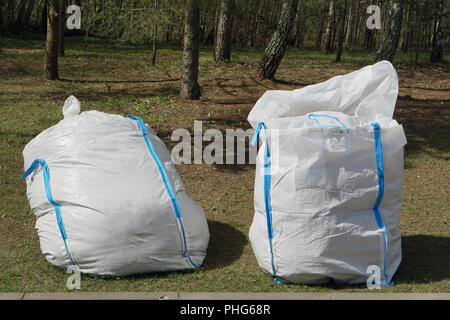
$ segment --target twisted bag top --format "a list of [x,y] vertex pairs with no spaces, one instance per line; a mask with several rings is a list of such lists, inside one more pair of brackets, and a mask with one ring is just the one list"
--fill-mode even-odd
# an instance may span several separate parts
[[27,193],[31,208],[37,218],[36,225],[43,253],[49,262],[62,268],[73,265],[86,273],[108,275],[122,275],[147,272],[198,268],[204,259],[209,238],[208,228],[203,211],[185,192],[183,184],[177,173],[169,152],[164,144],[140,118],[131,116],[126,117],[94,111],[80,113],[80,102],[71,95],[63,106],[64,119],[54,126],[42,132],[27,144],[23,152]]

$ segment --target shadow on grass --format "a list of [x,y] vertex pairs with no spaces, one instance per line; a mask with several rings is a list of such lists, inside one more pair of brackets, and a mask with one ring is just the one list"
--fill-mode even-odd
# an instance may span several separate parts
[[[173,81],[166,82],[161,82],[161,85],[155,88],[147,86],[144,84],[151,81],[145,81],[143,85],[141,86],[129,88],[130,87],[118,88],[108,86],[114,82],[108,81],[97,81],[99,85],[104,85],[104,87],[97,87],[95,88],[83,86],[76,86],[66,89],[67,92],[62,91],[53,93],[52,96],[53,100],[57,100],[61,107],[70,94],[76,96],[82,103],[82,108],[89,108],[91,105],[86,103],[100,102],[104,99],[118,99],[124,101],[128,101],[129,105],[132,106],[136,104],[133,100],[144,98],[148,98],[160,96],[176,95],[178,92],[178,88]],[[117,83],[139,83],[135,81],[126,82],[122,81]],[[83,80],[79,80],[78,84],[83,83]],[[128,112],[124,110],[117,110],[117,112],[123,111]],[[69,80],[66,82],[70,82],[73,80]],[[90,83],[88,79],[86,83]]]
[[274,79],[273,82],[284,85],[295,86],[296,88],[294,89],[297,89],[303,87],[310,86],[308,85],[313,85],[314,83],[299,82],[294,80],[288,81],[281,79]]
[[247,242],[245,235],[242,232],[227,224],[215,221],[208,220],[209,231],[211,236],[206,258],[202,267],[203,270],[219,269],[231,264],[238,259],[239,259]]
[[76,79],[72,79],[60,78],[59,80],[63,82],[84,83],[104,83],[102,84],[111,83],[155,83],[170,82],[179,81],[182,79],[178,78],[167,79],[147,80],[90,80]]
[[450,250],[450,238],[446,237],[427,235],[402,236],[402,262],[393,280],[398,283],[427,283],[450,279],[450,260],[448,259]]
[[422,154],[425,154],[437,159],[443,159],[448,160],[447,152],[450,152],[450,144],[448,138],[450,130],[448,108],[450,101],[443,99],[416,99],[409,96],[399,96],[397,106],[394,117],[399,123],[403,125],[407,140],[408,141],[405,147],[405,168],[409,168],[413,167],[413,159]]

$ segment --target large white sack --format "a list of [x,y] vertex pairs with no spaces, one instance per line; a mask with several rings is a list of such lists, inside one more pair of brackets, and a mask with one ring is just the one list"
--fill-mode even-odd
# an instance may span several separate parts
[[260,267],[278,280],[296,283],[322,283],[331,280],[348,283],[365,283],[369,276],[370,266],[379,266],[380,276],[378,284],[385,285],[389,284],[401,261],[401,239],[397,225],[402,204],[403,150],[406,140],[402,126],[392,119],[398,91],[398,83],[396,71],[389,62],[383,61],[346,75],[334,77],[325,82],[292,91],[267,91],[258,101],[247,118],[256,131],[254,143],[260,133],[262,144],[258,153],[254,195],[255,215],[250,230],[250,240]]
[[[140,120],[94,111],[80,113],[80,103],[72,95],[66,102],[63,109],[64,119],[41,133],[28,143],[23,152],[25,169],[31,167],[26,173],[27,193],[31,208],[37,218],[36,225],[43,254],[51,264],[63,268],[73,264],[83,273],[106,275],[126,275],[136,273],[189,269],[198,268],[204,260],[209,239],[209,233],[204,211],[186,193],[182,182],[176,171],[169,152],[155,133]],[[148,147],[142,131],[148,130]],[[156,156],[151,155],[152,147]]]

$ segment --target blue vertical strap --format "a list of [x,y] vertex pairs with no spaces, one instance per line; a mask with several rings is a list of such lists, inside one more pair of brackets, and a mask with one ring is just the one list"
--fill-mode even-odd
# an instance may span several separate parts
[[61,214],[61,206],[58,202],[54,201],[51,190],[50,185],[50,172],[46,162],[44,159],[39,158],[34,160],[28,169],[23,173],[21,177],[25,178],[37,169],[40,164],[43,170],[43,174],[45,191],[48,201],[53,205],[55,212],[56,218],[60,233],[64,243],[66,254],[71,264],[75,266],[75,264],[69,251],[66,241],[67,237],[65,229],[62,221]]
[[[322,114],[314,114],[312,113],[308,115],[308,117],[309,119],[315,121],[318,126],[321,127],[327,127],[340,128],[344,128],[346,131],[348,138],[349,139],[350,139],[348,127],[343,123],[336,117],[328,115]],[[319,119],[320,117],[333,119],[333,120],[337,121],[340,125],[341,126],[335,125],[328,125],[320,124]],[[350,155],[350,140],[348,140],[348,155]]]
[[137,120],[140,131],[141,131],[148,149],[159,170],[173,207],[176,217],[179,221],[181,228],[182,237],[183,245],[183,257],[187,258],[190,263],[196,268],[200,268],[201,264],[195,264],[192,260],[187,251],[188,251],[183,221],[181,211],[174,191],[172,187],[169,179],[163,165],[158,156],[151,142],[148,137],[148,131],[146,126],[144,122],[141,118],[136,116],[128,115],[127,117],[131,119]]
[[[267,225],[268,239],[269,241],[270,255],[273,275],[275,276],[275,282],[279,284],[282,283],[283,279],[279,278],[276,273],[274,262],[274,258],[272,242],[273,235],[272,213],[270,192],[271,188],[271,161],[269,148],[266,133],[265,138],[264,163],[264,196]],[[259,122],[256,130],[251,142],[254,147],[259,139],[259,135],[262,127],[266,130],[267,129],[264,122]]]
[[386,266],[388,246],[388,239],[387,230],[384,224],[379,208],[383,197],[384,191],[384,171],[383,158],[381,138],[380,129],[380,125],[376,122],[371,124],[374,131],[374,135],[376,158],[377,165],[378,185],[378,194],[374,205],[372,209],[375,216],[376,221],[378,228],[384,230],[384,240],[385,244],[384,249],[385,249],[384,256],[384,264],[383,269],[385,280],[385,285],[390,286],[394,284],[388,277],[386,271]]

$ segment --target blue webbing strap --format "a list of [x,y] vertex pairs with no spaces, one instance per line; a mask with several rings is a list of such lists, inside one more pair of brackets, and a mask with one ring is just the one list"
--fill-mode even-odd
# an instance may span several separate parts
[[151,142],[148,137],[148,131],[146,126],[144,122],[141,118],[136,116],[128,115],[127,117],[131,119],[137,120],[140,131],[141,131],[148,149],[158,168],[162,177],[164,183],[173,207],[176,217],[179,221],[181,227],[183,244],[184,246],[183,257],[187,258],[190,263],[196,268],[200,268],[201,264],[198,265],[194,263],[188,253],[186,238],[185,234],[184,225],[180,208],[174,192],[169,179],[163,165],[158,156]]
[[[279,278],[276,273],[274,262],[274,257],[272,243],[273,236],[272,213],[270,192],[271,188],[271,164],[270,153],[267,139],[267,135],[265,135],[264,165],[264,196],[267,225],[268,236],[271,262],[273,275],[275,276],[275,282],[279,284],[283,282],[283,279]],[[251,142],[252,147],[253,145],[254,147],[259,139],[259,135],[262,127],[266,130],[267,129],[264,122],[259,122],[256,130]]]
[[[309,119],[315,121],[319,127],[332,127],[345,128],[347,133],[349,132],[349,131],[348,127],[344,124],[336,117],[328,115],[322,114],[314,114],[312,113],[308,115],[308,117]],[[341,125],[342,126],[332,125],[328,125],[320,124],[318,119],[315,118],[320,118],[318,117],[323,117],[333,119],[340,123]]]
[[75,266],[75,264],[69,251],[66,241],[67,237],[65,229],[62,221],[60,208],[61,206],[58,202],[54,201],[51,190],[50,185],[50,174],[49,169],[45,160],[39,158],[34,160],[28,169],[23,173],[21,177],[25,178],[37,169],[40,164],[44,172],[43,173],[45,191],[48,201],[53,205],[55,212],[56,218],[60,233],[64,243],[66,254],[71,264]]
[[383,159],[382,146],[381,141],[380,128],[379,124],[376,122],[372,124],[374,132],[374,136],[376,156],[377,167],[378,183],[378,194],[374,205],[372,209],[374,213],[376,221],[378,228],[384,231],[385,252],[384,253],[384,265],[383,270],[386,283],[383,285],[390,286],[395,284],[389,280],[386,271],[386,265],[388,246],[388,239],[387,230],[384,224],[379,208],[383,197],[384,191],[384,170]]

